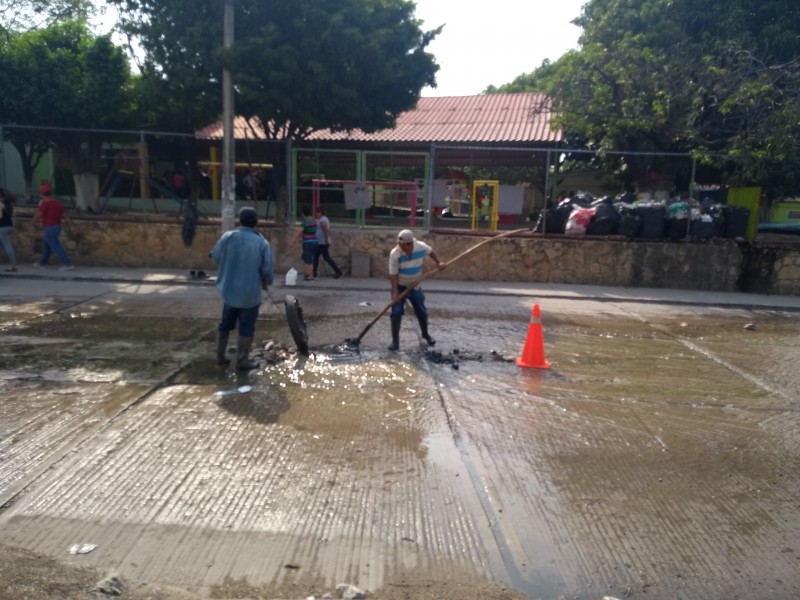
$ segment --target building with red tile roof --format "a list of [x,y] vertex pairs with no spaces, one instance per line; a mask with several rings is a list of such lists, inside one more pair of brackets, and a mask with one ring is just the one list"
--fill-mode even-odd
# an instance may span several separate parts
[[[286,157],[292,206],[314,204],[338,196],[324,193],[335,188],[339,194],[348,181],[371,182],[378,188],[409,183],[427,191],[418,199],[437,213],[450,202],[444,198],[454,179],[466,189],[473,180],[508,179],[500,183],[537,188],[539,197],[547,185],[545,171],[538,171],[541,181],[531,182],[528,168],[550,164],[564,137],[561,129],[554,124],[550,98],[543,94],[531,92],[454,97],[424,97],[419,99],[415,108],[399,115],[394,127],[373,132],[318,130],[301,139],[293,139],[285,146],[291,150]],[[279,132],[267,134],[258,119],[238,117],[234,121],[237,163],[244,159],[267,162],[278,159],[275,153],[283,152],[285,139]],[[223,138],[223,124],[220,120],[196,132],[196,138],[215,144]],[[517,201],[512,212],[519,214],[529,209],[534,200]],[[401,193],[381,191],[394,211]],[[273,160],[264,155],[272,152]]]

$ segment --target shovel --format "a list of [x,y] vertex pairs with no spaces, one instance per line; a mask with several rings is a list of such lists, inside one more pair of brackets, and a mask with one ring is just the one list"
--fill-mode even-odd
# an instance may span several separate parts
[[[478,243],[464,251],[445,263],[446,267],[452,264],[485,244],[501,238],[530,231],[526,228],[504,232],[486,239]],[[395,300],[389,302],[363,330],[357,338],[350,338],[345,341],[348,346],[358,347],[362,338],[382,316],[386,314],[395,303]],[[438,269],[429,271],[407,286],[405,290],[398,296],[397,302],[403,302],[408,295],[412,290],[426,279],[438,272]]]

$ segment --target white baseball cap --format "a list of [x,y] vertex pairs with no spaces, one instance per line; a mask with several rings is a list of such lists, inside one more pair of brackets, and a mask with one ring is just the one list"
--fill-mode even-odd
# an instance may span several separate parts
[[403,229],[398,234],[398,241],[406,243],[413,242],[415,237],[412,231],[408,229]]

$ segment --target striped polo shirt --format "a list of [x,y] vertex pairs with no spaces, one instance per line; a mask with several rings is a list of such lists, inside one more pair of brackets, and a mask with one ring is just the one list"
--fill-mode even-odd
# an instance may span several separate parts
[[410,257],[399,246],[395,246],[390,253],[388,275],[398,275],[398,285],[405,286],[415,281],[422,276],[422,266],[425,258],[432,252],[432,248],[427,244],[415,239]]

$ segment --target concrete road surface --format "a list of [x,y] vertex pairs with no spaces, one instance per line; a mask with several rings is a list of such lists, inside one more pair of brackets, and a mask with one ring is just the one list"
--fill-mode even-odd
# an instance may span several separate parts
[[[262,306],[255,353],[264,367],[249,373],[217,369],[212,356],[214,329],[221,305],[212,279],[193,280],[178,272],[82,268],[70,272],[25,270],[0,277],[0,536],[2,542],[122,577],[133,585],[167,584],[203,598],[303,598],[336,595],[337,584],[352,584],[372,598],[800,598],[800,378],[796,360],[800,343],[800,300],[792,297],[582,286],[425,281],[434,348],[421,341],[410,307],[403,322],[400,353],[388,352],[388,319],[380,320],[355,347],[344,342],[357,336],[388,302],[388,283],[377,279],[325,278],[288,288],[277,282]],[[311,354],[297,354],[282,301],[295,296],[303,309]],[[515,360],[527,351],[548,360],[550,369],[521,369]],[[531,317],[538,304],[542,324]]]

